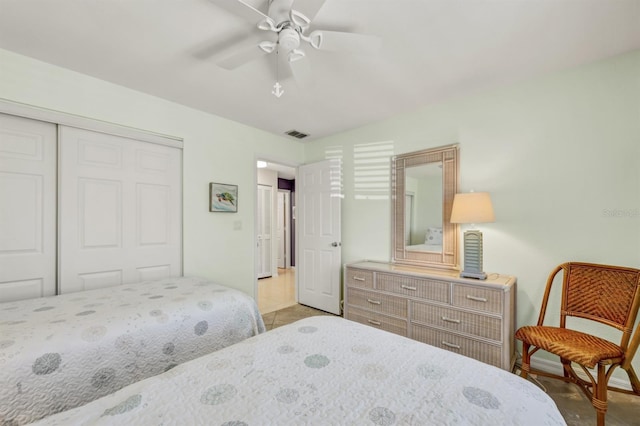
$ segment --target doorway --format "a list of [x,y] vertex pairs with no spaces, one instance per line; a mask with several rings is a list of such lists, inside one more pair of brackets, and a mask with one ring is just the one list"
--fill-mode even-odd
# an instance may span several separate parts
[[256,298],[261,315],[297,304],[297,294],[295,270],[295,175],[296,171],[294,167],[268,161],[258,160],[257,164],[256,217],[256,277],[257,281]]

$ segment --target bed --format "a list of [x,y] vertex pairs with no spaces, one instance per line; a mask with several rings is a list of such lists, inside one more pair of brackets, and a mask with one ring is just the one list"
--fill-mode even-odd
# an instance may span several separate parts
[[466,357],[338,317],[321,316],[308,318],[276,329],[181,365],[163,374],[141,381],[86,405],[42,420],[37,425],[209,424],[224,425],[298,424],[383,425],[401,424],[408,425],[488,425],[565,425],[564,420],[551,398],[533,384],[511,373]]
[[50,297],[0,303],[0,425],[21,425],[81,405],[145,378],[162,373],[184,362],[233,344],[265,331],[264,323],[254,300],[243,293],[201,278],[181,277],[120,286]]

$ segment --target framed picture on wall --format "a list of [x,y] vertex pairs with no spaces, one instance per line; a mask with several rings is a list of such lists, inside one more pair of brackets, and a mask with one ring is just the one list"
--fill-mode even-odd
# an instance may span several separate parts
[[209,212],[230,212],[234,213],[238,211],[238,186],[236,185],[211,182],[209,185]]

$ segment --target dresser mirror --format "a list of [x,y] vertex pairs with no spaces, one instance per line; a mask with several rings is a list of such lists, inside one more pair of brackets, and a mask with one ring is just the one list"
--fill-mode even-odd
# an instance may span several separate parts
[[458,144],[408,153],[395,156],[392,160],[392,259],[395,263],[451,269],[458,269],[458,226],[449,222],[454,195],[457,191],[458,165]]

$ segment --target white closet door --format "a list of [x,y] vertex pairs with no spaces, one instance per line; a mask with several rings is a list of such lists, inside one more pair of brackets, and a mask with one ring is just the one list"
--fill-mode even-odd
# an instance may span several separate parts
[[55,295],[56,255],[56,125],[9,115],[0,114],[0,302]]
[[181,276],[181,150],[173,148],[75,128],[60,126],[60,202],[59,206],[60,246],[59,260],[60,294],[171,276]]
[[273,204],[272,199],[272,186],[258,185],[257,208],[257,213],[258,217],[257,224],[257,278],[263,278],[273,276],[272,269],[272,236],[271,225]]

